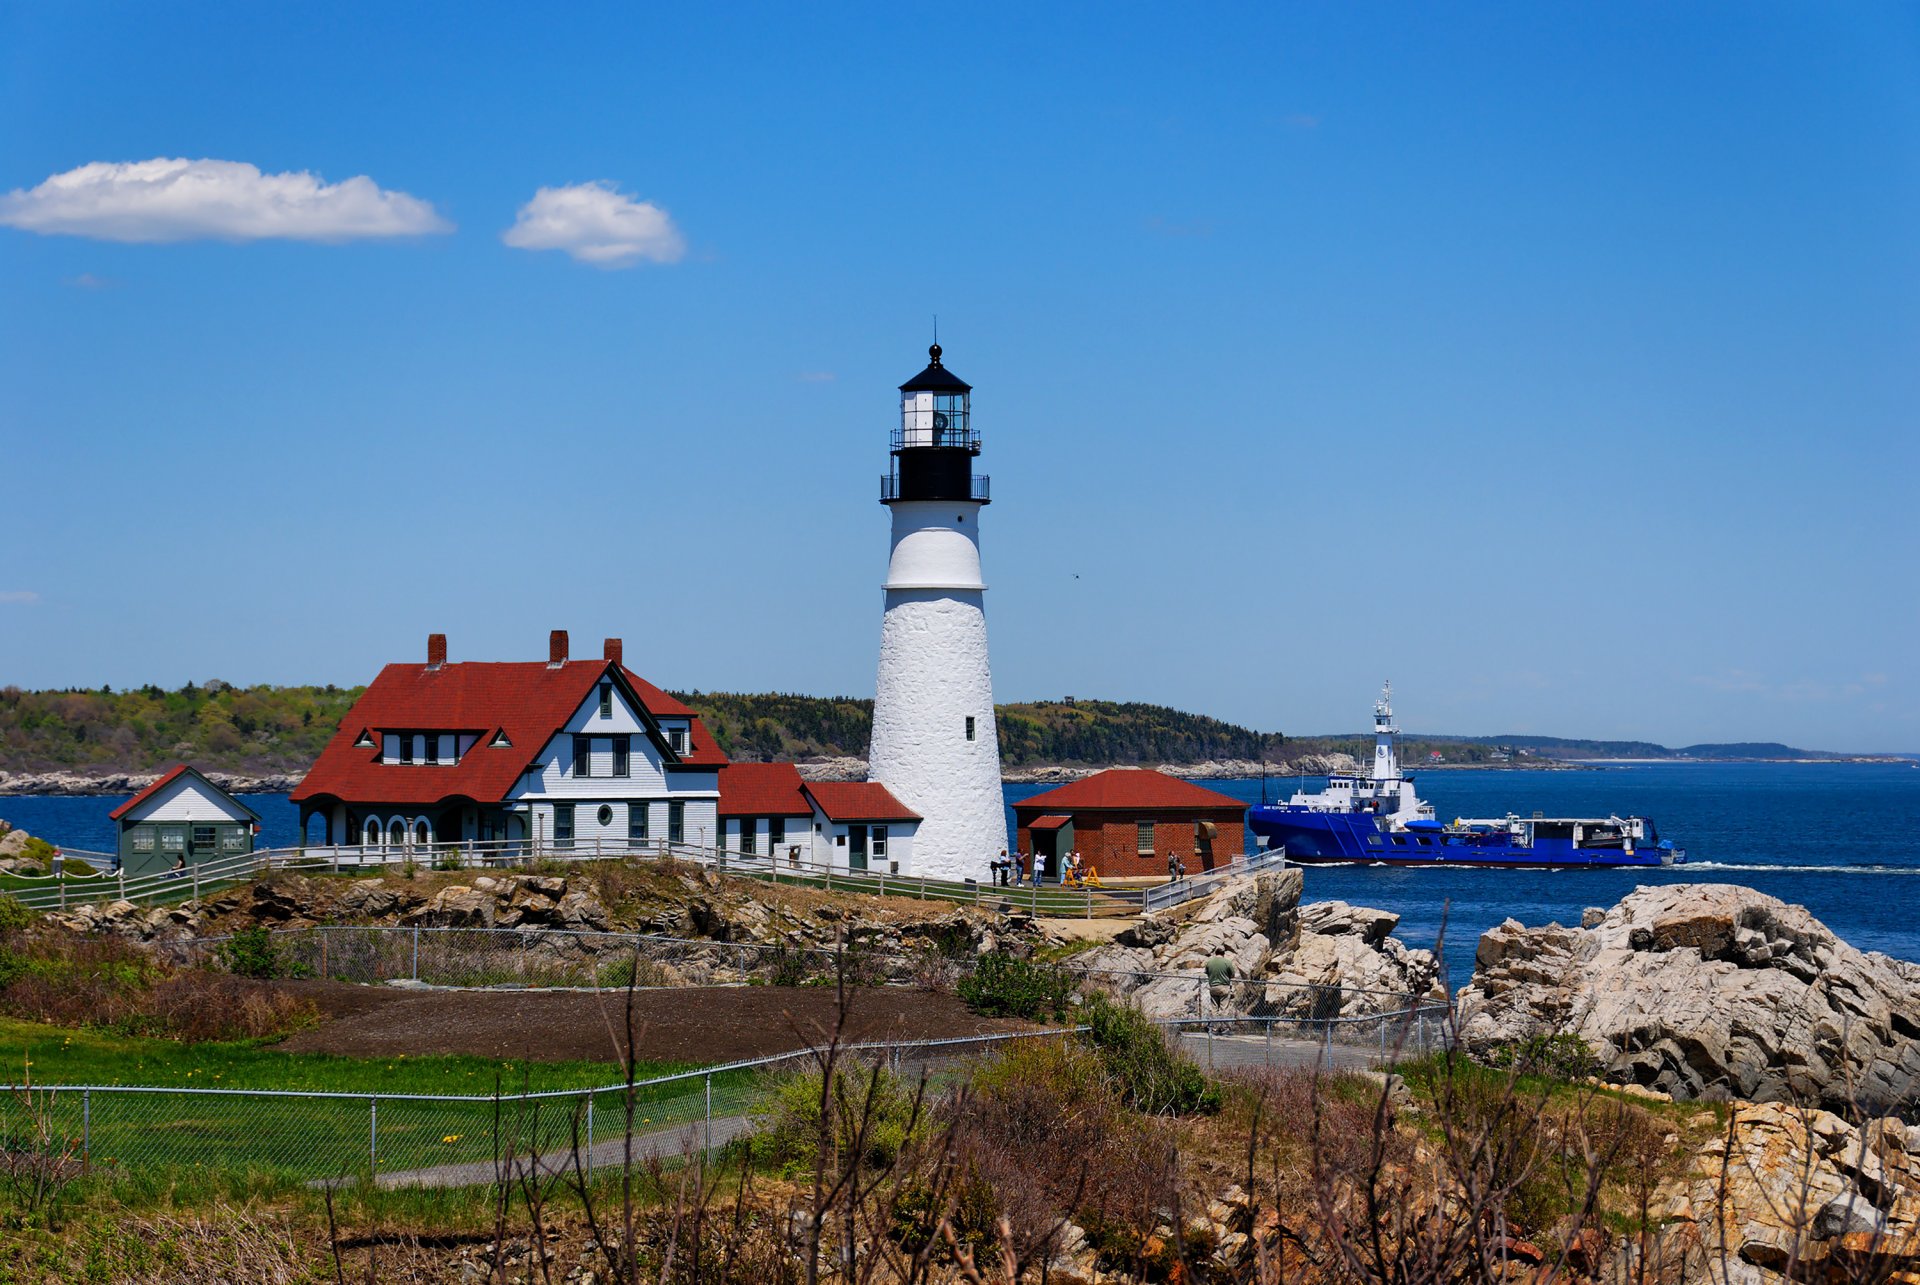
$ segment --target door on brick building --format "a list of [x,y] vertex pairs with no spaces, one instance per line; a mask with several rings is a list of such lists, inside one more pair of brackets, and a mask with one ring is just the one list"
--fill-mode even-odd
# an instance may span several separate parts
[[1214,844],[1217,830],[1216,823],[1209,821],[1201,821],[1196,827],[1196,846],[1201,870],[1210,870],[1214,868]]

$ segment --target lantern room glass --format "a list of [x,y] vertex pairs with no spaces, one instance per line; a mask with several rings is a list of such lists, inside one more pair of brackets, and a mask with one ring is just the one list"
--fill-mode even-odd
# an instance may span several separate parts
[[958,447],[977,451],[980,443],[970,430],[969,394],[963,392],[947,393],[921,391],[903,393],[901,424],[893,443],[894,449],[933,447]]

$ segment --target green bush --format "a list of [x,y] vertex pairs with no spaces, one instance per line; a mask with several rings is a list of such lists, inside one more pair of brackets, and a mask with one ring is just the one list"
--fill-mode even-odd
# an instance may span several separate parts
[[1061,970],[1036,964],[999,951],[981,956],[973,970],[956,982],[955,992],[972,1011],[987,1016],[1003,1016],[1034,1020],[1064,1020],[1073,1004],[1076,989],[1073,977]]
[[1218,1111],[1223,1100],[1219,1087],[1208,1080],[1198,1067],[1169,1043],[1162,1029],[1152,1023],[1138,1007],[1122,1004],[1095,992],[1083,1007],[1082,1018],[1088,1028],[1082,1036],[1097,1052],[1122,1089],[1130,1108],[1149,1114],[1210,1114]]
[[[860,1160],[869,1166],[888,1166],[910,1140],[922,1132],[930,1121],[923,1103],[916,1106],[914,1084],[886,1070],[855,1065],[838,1068],[828,1100],[830,1153],[838,1160],[848,1159],[857,1141],[863,1143]],[[790,1076],[779,1083],[770,1101],[758,1111],[764,1122],[742,1143],[757,1164],[786,1176],[810,1173],[818,1160],[821,1131],[822,1072],[816,1071]],[[863,1119],[866,1123],[864,1137],[858,1137]]]
[[228,971],[237,976],[266,980],[304,975],[308,970],[292,960],[264,926],[238,931],[218,947],[217,956]]
[[1600,1059],[1591,1044],[1571,1032],[1550,1035],[1538,1035],[1498,1046],[1488,1052],[1486,1059],[1489,1065],[1504,1070],[1561,1081],[1578,1081],[1597,1075],[1602,1068]]

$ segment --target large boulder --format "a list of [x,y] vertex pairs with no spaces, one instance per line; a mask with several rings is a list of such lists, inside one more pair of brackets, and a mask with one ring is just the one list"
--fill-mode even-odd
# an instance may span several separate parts
[[1920,969],[1852,948],[1804,909],[1744,887],[1717,883],[1640,887],[1586,928],[1527,928],[1510,919],[1482,936],[1472,985],[1459,995],[1462,1040],[1476,1052],[1545,1035],[1573,1034],[1594,1047],[1610,1080],[1640,1084],[1680,1096],[1723,1095],[1762,1101],[1800,1101],[1839,1111],[1882,1111],[1920,1103]]
[[1786,1285],[1786,1281],[1909,1280],[1920,1278],[1920,1132],[1894,1119],[1869,1120],[1857,1128],[1839,1117],[1817,1109],[1768,1104],[1736,1104],[1720,1138],[1701,1147],[1684,1174],[1660,1186],[1651,1208],[1661,1232],[1647,1248],[1644,1265],[1623,1261],[1619,1278],[1669,1285],[1687,1281],[1739,1282],[1743,1285]]
[[[1233,879],[1205,901],[1146,919],[1117,935],[1113,944],[1089,953],[1081,962],[1097,982],[1135,1001],[1152,1017],[1169,1018],[1216,1013],[1325,1018],[1401,1011],[1417,1001],[1444,1000],[1437,962],[1429,951],[1411,949],[1390,935],[1399,917],[1338,902],[1301,906],[1302,872],[1296,868]],[[1208,993],[1203,977],[1206,960],[1222,953],[1232,962],[1235,982],[1219,997]]]

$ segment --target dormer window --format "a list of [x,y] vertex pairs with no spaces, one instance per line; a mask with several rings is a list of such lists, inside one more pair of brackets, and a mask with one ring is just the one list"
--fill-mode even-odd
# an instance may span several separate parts
[[687,729],[679,727],[675,727],[667,729],[668,744],[670,749],[676,756],[683,755],[687,752]]

